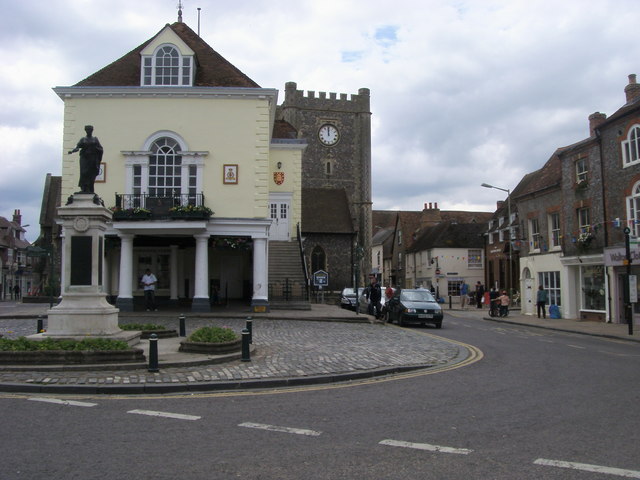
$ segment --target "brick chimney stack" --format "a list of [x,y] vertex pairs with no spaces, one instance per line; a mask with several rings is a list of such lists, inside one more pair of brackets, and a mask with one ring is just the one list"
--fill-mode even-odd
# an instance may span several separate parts
[[21,225],[21,217],[20,210],[16,209],[13,214],[13,222],[17,224],[17,225]]
[[606,114],[599,112],[595,112],[588,117],[589,123],[589,129],[591,137],[595,136],[595,131],[607,118]]
[[437,203],[424,203],[424,209],[421,216],[421,228],[428,226],[432,226],[440,223],[442,219],[441,214]]
[[630,74],[628,77],[629,83],[624,89],[626,96],[627,103],[630,103],[636,100],[640,95],[640,84],[636,84],[636,74]]

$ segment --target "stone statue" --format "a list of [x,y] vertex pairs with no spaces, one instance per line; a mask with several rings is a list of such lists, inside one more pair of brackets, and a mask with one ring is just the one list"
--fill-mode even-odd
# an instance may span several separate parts
[[79,193],[94,193],[94,183],[96,178],[99,173],[103,153],[103,149],[97,137],[92,136],[93,126],[88,125],[84,128],[87,135],[80,140],[75,148],[67,153],[71,154],[80,150],[80,174],[78,186],[82,189]]

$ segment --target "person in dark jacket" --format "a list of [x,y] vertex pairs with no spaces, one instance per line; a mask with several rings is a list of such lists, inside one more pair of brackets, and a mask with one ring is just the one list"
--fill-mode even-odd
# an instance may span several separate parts
[[368,307],[368,313],[376,317],[379,317],[381,310],[381,302],[382,294],[380,285],[377,281],[376,277],[373,274],[370,278],[371,282],[368,293],[368,298],[369,302]]
[[482,285],[480,281],[478,281],[476,285],[475,292],[475,298],[477,306],[477,308],[482,308],[482,301],[484,296],[485,290],[484,286]]

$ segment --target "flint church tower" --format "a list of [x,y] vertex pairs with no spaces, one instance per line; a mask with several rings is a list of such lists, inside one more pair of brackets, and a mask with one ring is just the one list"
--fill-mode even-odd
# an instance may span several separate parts
[[[316,246],[306,244],[304,249],[320,248],[326,256],[326,270],[336,277],[330,288],[337,289],[351,284],[354,263],[358,254],[354,248],[356,242],[362,248],[359,285],[371,270],[371,218],[372,212],[371,189],[371,118],[369,89],[363,88],[353,95],[308,91],[305,95],[293,81],[285,84],[285,99],[278,111],[278,117],[290,123],[297,131],[298,137],[306,140],[308,145],[303,154],[302,163],[303,210],[302,229],[307,239],[318,230],[324,230],[322,239],[315,238]],[[341,236],[339,242],[344,245],[346,230],[350,230],[348,244],[349,258],[340,257],[338,253],[342,248],[328,238],[331,233]],[[319,202],[319,197],[332,199],[334,212],[328,211]],[[345,199],[345,221],[340,221],[340,199]]]

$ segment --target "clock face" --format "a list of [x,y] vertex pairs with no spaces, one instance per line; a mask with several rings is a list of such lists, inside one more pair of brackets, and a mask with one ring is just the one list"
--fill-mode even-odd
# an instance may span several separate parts
[[324,145],[331,146],[336,144],[339,140],[339,133],[337,129],[334,125],[328,124],[324,124],[320,129],[318,134],[320,140]]

